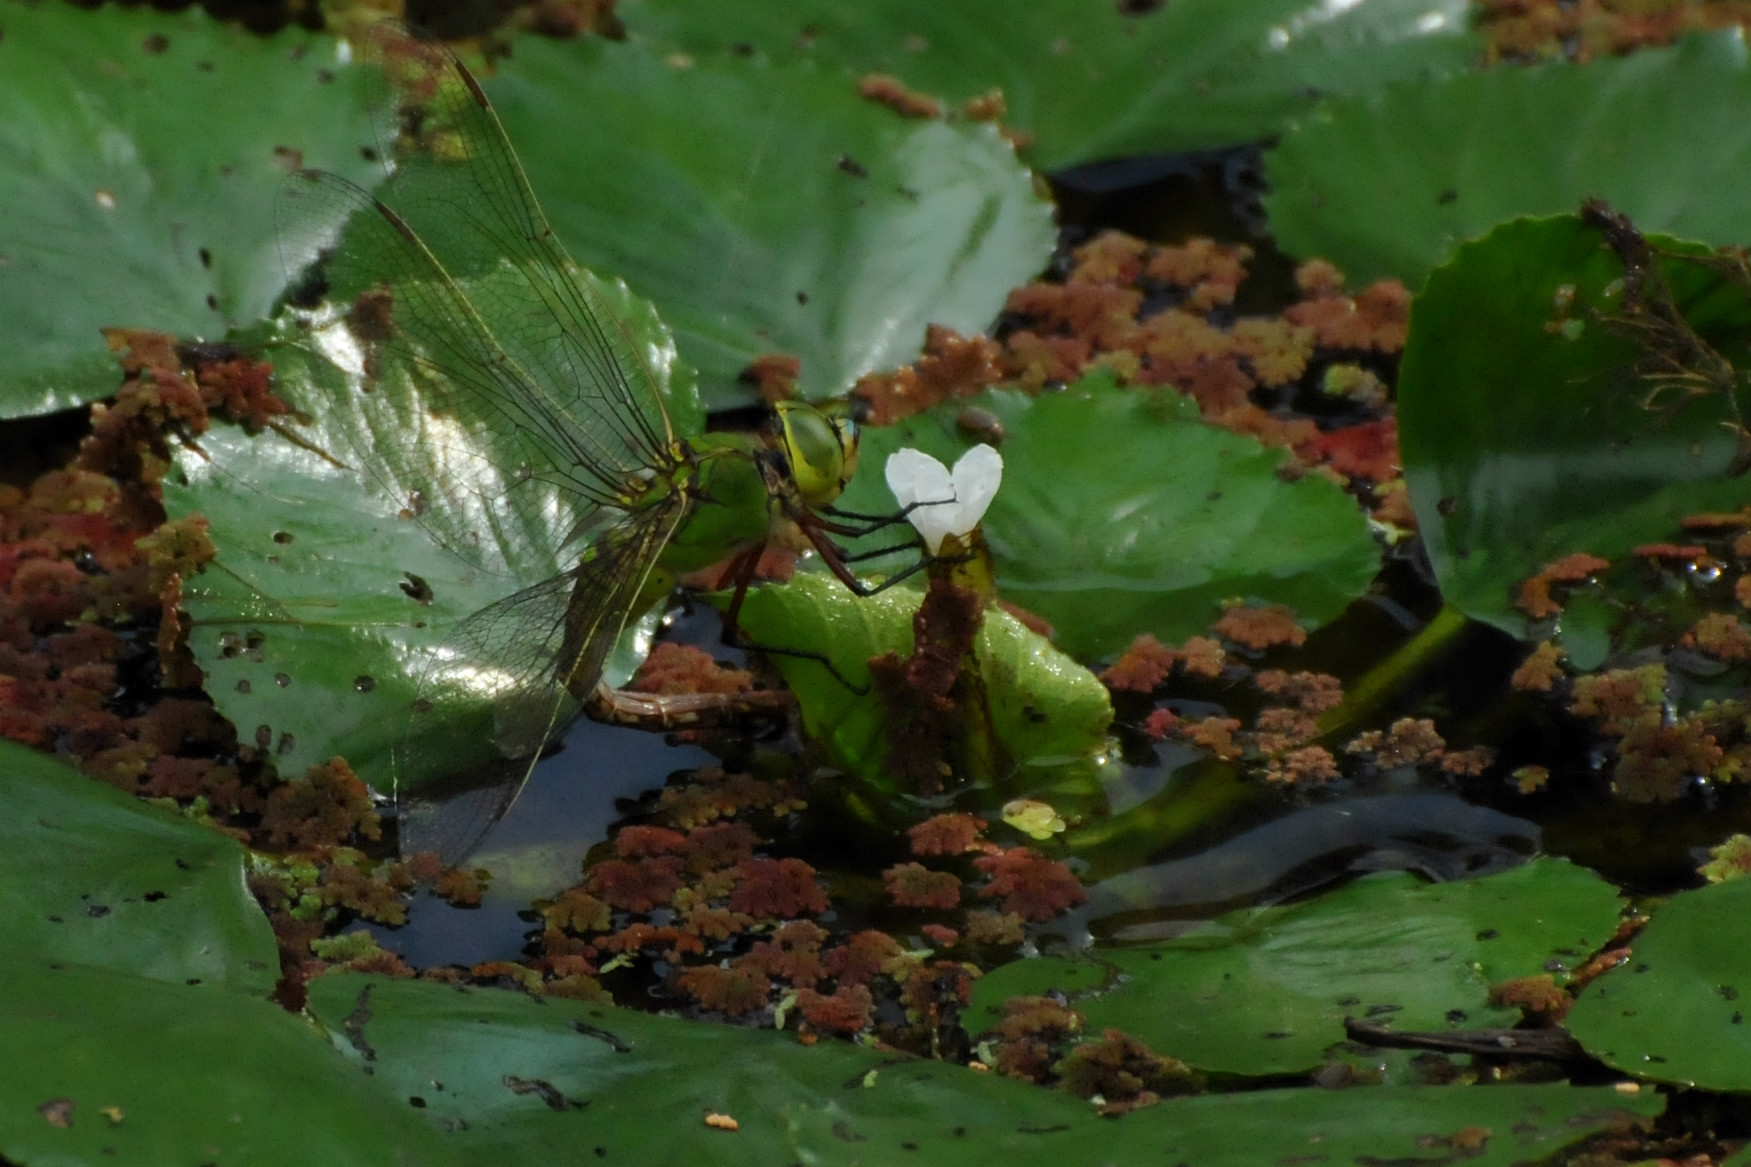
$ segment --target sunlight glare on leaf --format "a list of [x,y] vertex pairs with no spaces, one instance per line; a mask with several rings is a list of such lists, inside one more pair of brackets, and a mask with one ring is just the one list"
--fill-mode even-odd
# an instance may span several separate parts
[[990,445],[978,445],[967,451],[950,471],[941,461],[914,448],[899,449],[887,461],[884,477],[900,506],[913,508],[907,516],[933,555],[938,553],[946,536],[967,534],[977,525],[992,502],[1001,481],[1003,465],[1001,455]]

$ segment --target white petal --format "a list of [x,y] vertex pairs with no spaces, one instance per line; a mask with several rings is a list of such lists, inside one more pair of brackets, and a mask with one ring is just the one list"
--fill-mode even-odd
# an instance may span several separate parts
[[890,455],[885,468],[885,480],[902,508],[922,501],[939,502],[951,498],[953,493],[950,475],[947,467],[937,459],[914,448],[903,448]]
[[1000,453],[992,446],[982,444],[969,449],[957,462],[952,471],[951,479],[959,511],[957,518],[960,525],[951,530],[957,535],[969,532],[981,521],[1001,483],[1003,464]]
[[996,450],[988,446],[976,446],[961,457],[952,472],[935,458],[911,447],[894,452],[886,463],[885,477],[900,506],[913,508],[907,516],[933,555],[939,552],[946,535],[964,535],[978,524],[994,496],[1001,479],[1002,459]]

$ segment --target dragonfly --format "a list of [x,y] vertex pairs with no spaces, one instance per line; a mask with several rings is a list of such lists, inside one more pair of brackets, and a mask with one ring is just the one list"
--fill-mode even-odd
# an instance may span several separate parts
[[[552,562],[555,510],[571,521],[559,547],[570,567],[479,610],[456,625],[425,669],[404,743],[395,753],[395,795],[403,855],[435,850],[446,865],[461,860],[514,801],[539,755],[599,694],[606,659],[631,618],[664,601],[682,575],[733,559],[737,590],[725,623],[729,629],[759,553],[774,540],[813,546],[847,586],[866,591],[832,544],[833,535],[864,533],[832,517],[831,506],[856,470],[859,430],[849,410],[781,403],[757,435],[683,433],[660,394],[651,355],[601,283],[581,270],[554,236],[491,104],[473,75],[449,50],[391,22],[371,30],[363,47],[399,102],[398,134],[387,181],[375,194],[329,172],[303,169],[288,178],[279,203],[280,232],[289,267],[316,255],[293,302],[340,299],[339,320],[360,366],[359,391],[368,395],[387,362],[399,362],[418,384],[423,407],[361,429],[351,452],[441,545],[482,571],[515,574],[519,564]],[[411,788],[477,743],[489,734],[496,756],[450,800]]]

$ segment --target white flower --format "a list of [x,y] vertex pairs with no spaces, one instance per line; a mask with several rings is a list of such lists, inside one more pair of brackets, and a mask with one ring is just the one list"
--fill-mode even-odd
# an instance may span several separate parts
[[967,534],[979,523],[998,489],[1002,473],[1002,458],[996,449],[988,445],[978,445],[965,452],[951,471],[935,458],[914,448],[901,449],[889,457],[885,469],[886,481],[901,507],[911,507],[908,517],[932,554],[938,554],[945,536]]

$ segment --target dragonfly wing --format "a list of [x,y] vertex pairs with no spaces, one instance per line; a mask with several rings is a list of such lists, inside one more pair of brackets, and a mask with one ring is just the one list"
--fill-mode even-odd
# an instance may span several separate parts
[[[577,717],[631,611],[650,595],[657,559],[689,510],[685,497],[679,495],[636,513],[597,542],[574,570],[520,591],[472,615],[455,627],[424,672],[408,733],[396,756],[397,800],[403,854],[435,850],[446,863],[458,861],[515,800],[543,749]],[[432,775],[449,775],[439,787],[424,781]]]

